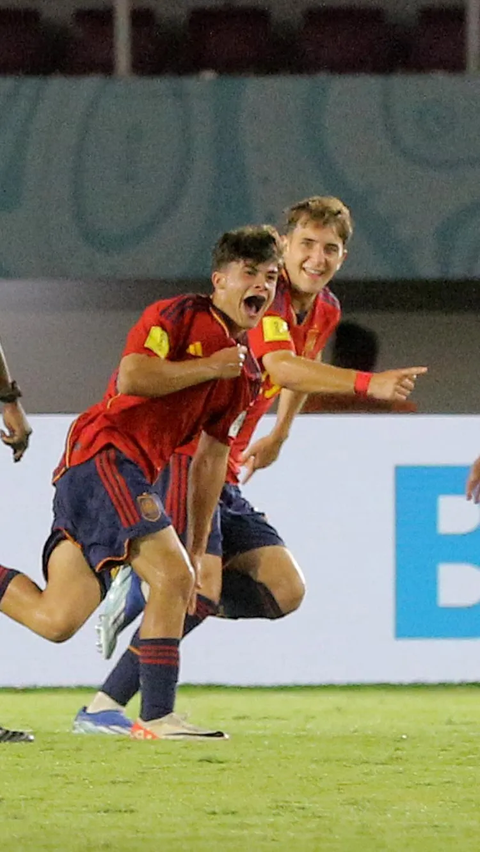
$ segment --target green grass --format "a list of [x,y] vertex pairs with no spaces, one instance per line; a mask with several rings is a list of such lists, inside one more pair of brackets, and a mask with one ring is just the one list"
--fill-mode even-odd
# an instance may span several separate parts
[[480,690],[473,686],[450,687],[237,689],[183,687],[180,691],[177,710],[189,712],[193,722],[223,726],[232,736],[228,742],[151,743],[112,737],[73,736],[69,732],[71,718],[91,693],[83,690],[0,691],[0,720],[3,724],[31,726],[38,736],[34,745],[0,745],[0,842],[2,852],[42,852],[47,849],[68,852],[137,852],[195,852],[284,850],[302,852],[476,852],[480,847]]

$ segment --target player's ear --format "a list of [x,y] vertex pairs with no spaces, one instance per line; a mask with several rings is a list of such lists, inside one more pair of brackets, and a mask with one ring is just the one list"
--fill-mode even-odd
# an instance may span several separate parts
[[216,270],[212,273],[211,278],[212,284],[215,291],[220,290],[224,288],[226,279],[225,272],[220,270]]
[[340,258],[339,259],[337,267],[337,271],[340,269],[346,259],[348,255],[348,252],[345,248]]

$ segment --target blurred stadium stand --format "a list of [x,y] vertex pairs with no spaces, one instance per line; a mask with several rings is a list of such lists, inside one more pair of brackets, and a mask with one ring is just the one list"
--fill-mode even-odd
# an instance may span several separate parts
[[407,65],[409,70],[419,72],[441,71],[448,72],[461,72],[465,70],[465,11],[463,6],[444,7],[426,6],[420,10],[417,21],[410,34],[410,54]]
[[[112,74],[114,69],[114,31],[113,8],[86,8],[77,10],[74,14],[71,30],[67,37],[63,65],[59,70],[66,74]],[[170,70],[169,65],[171,54],[167,37],[159,25],[152,9],[137,7],[131,11],[131,31],[132,69],[134,73],[152,75],[160,74]]]
[[[132,71],[138,75],[192,74],[210,71],[221,74],[317,73],[378,73],[435,71],[460,72],[465,69],[465,13],[462,5],[416,4],[415,15],[401,19],[390,4],[300,4],[292,13],[292,18],[279,23],[275,16],[275,5],[215,5],[194,7],[185,1],[183,17],[175,21],[165,6],[146,1],[142,6],[131,5]],[[114,41],[113,6],[93,4],[91,8],[73,4],[60,16],[51,13],[50,4],[23,5],[20,0],[14,5],[0,4],[0,73],[5,75],[62,74],[112,74],[114,69]]]
[[218,73],[255,74],[267,73],[276,70],[275,50],[269,10],[253,7],[230,7],[212,8],[204,7],[191,10],[187,21],[184,70],[189,73],[195,73],[207,70],[212,70]]
[[303,16],[303,21],[297,38],[299,71],[310,73],[326,72],[338,73],[385,73],[391,70],[390,62],[392,38],[392,32],[382,8],[357,8],[346,6],[308,9]]

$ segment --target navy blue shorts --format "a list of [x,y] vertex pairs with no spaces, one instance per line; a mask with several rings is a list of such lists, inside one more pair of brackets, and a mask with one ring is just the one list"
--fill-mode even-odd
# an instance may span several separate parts
[[223,543],[223,562],[225,566],[234,557],[252,550],[269,546],[285,546],[284,542],[277,531],[268,521],[265,515],[257,509],[243,496],[239,487],[232,484],[226,484],[222,491],[220,505],[221,528]]
[[[169,463],[163,470],[157,482],[159,493],[166,511],[171,519],[173,525],[183,544],[186,544],[187,524],[187,497],[188,479],[191,457],[181,453],[175,453],[171,458]],[[222,556],[222,537],[220,527],[220,513],[217,505],[212,521],[206,552],[211,555]]]
[[108,588],[110,569],[128,559],[129,546],[131,542],[171,526],[171,521],[164,508],[158,483],[151,485],[139,467],[114,447],[109,446],[84,463],[68,469],[55,484],[55,493],[53,505],[54,517],[50,536],[45,545],[43,553],[43,571],[47,578],[48,560],[53,550],[62,539],[70,539],[79,545],[90,568],[97,574],[103,592]]

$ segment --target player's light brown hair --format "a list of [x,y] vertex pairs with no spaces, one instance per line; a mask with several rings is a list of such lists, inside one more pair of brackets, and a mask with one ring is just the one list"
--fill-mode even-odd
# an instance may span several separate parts
[[246,260],[250,260],[258,264],[272,262],[282,265],[283,249],[280,237],[276,229],[269,225],[250,225],[226,232],[219,239],[212,250],[212,271],[218,270],[232,262]]
[[329,196],[312,196],[296,203],[285,210],[285,233],[291,233],[299,223],[304,224],[310,221],[333,227],[345,246],[353,234],[353,223],[350,211],[346,205],[338,198]]

